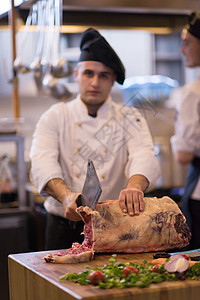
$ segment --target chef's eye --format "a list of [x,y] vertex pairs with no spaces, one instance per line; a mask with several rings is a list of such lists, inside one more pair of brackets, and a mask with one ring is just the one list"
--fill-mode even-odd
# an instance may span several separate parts
[[100,78],[105,79],[109,77],[109,74],[107,73],[101,73],[100,76]]
[[93,76],[93,72],[89,70],[85,70],[84,72],[84,76],[85,75],[89,77],[92,77]]

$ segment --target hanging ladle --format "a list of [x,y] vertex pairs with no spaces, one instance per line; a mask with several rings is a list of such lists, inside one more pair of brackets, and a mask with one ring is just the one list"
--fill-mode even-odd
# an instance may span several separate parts
[[65,101],[63,100],[70,100],[68,99],[72,98],[72,93],[67,89],[65,85],[58,83],[57,79],[52,76],[52,74],[46,74],[43,81],[43,86],[46,87],[47,90],[51,96],[59,100]]
[[49,89],[51,88],[53,84],[56,84],[57,80],[53,80],[52,76],[50,73],[50,68],[52,52],[53,41],[54,21],[53,0],[48,0],[46,4],[46,21],[45,25],[46,27],[44,39],[44,47],[42,56],[41,61],[41,69],[44,75],[43,81],[42,83],[44,88]]
[[38,30],[39,34],[38,39],[36,51],[36,56],[32,63],[30,64],[30,68],[34,75],[34,79],[38,90],[42,90],[42,81],[44,76],[43,71],[43,67],[41,62],[42,58],[42,54],[43,50],[45,33],[45,26],[47,15],[46,17],[47,12],[46,11],[46,0],[42,1],[38,1],[37,3],[38,7]]
[[[30,9],[29,14],[26,21],[25,27],[22,38],[21,45],[21,49],[20,53],[22,56],[22,47],[23,49],[25,44],[26,46],[27,41],[27,35],[29,31],[30,27],[32,21],[35,17],[37,6],[38,5],[34,4],[33,5]],[[30,68],[24,64],[25,63],[21,60],[20,56],[17,56],[13,63],[13,69],[15,72],[24,74],[30,72]]]
[[45,56],[42,61],[44,68],[47,68],[43,81],[43,86],[51,96],[57,99],[62,100],[68,100],[72,95],[70,91],[63,85],[59,83],[57,79],[52,75],[51,70],[51,64],[50,57],[52,58],[53,37],[54,27],[54,9],[53,0],[50,0],[49,3],[48,9],[49,13],[49,22],[48,31],[46,37],[47,42],[45,46],[46,47]]
[[56,44],[56,55],[57,57],[55,61],[54,60],[51,66],[51,72],[54,77],[58,78],[62,78],[71,76],[73,73],[73,69],[69,62],[65,59],[60,56],[61,55],[60,46],[60,33],[62,21],[62,0],[55,0],[55,16]]
[[51,69],[51,71],[52,75],[56,78],[62,78],[71,76],[73,73],[73,69],[69,62],[68,62],[63,58],[59,58],[52,64]]

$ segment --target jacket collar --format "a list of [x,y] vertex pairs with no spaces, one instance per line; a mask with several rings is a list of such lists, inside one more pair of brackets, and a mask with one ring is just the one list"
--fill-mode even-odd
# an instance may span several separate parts
[[90,119],[94,119],[94,120],[99,117],[107,117],[111,109],[113,104],[112,101],[111,96],[109,95],[105,102],[102,105],[97,112],[97,116],[96,118],[92,118],[92,117],[88,115],[88,112],[87,107],[81,99],[80,96],[80,94],[78,94],[75,100],[75,104],[79,107],[77,111],[79,116],[81,119],[81,120],[85,119],[90,120]]

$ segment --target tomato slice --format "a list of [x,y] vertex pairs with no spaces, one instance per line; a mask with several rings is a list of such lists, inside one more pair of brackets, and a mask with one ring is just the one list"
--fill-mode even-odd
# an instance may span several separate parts
[[184,258],[189,260],[189,255],[185,254],[182,254],[182,255]]
[[153,265],[152,268],[152,272],[155,272],[156,273],[160,266],[158,265],[160,264],[155,264],[157,265]]
[[127,277],[131,272],[137,274],[138,274],[138,270],[133,266],[126,266],[123,270],[123,272],[126,276]]
[[89,276],[89,281],[90,279],[91,284],[96,285],[98,285],[99,281],[103,281],[102,282],[104,281],[104,276],[102,272],[98,270],[91,272]]

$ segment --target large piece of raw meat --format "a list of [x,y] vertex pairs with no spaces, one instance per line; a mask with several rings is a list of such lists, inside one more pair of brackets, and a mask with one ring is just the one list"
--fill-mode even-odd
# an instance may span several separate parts
[[145,204],[145,210],[138,215],[132,216],[122,213],[118,200],[110,200],[100,204],[97,204],[94,211],[87,207],[82,206],[76,209],[81,216],[85,223],[84,232],[85,237],[83,244],[92,246],[94,252],[109,252],[114,253],[118,252],[131,253],[147,252],[156,251],[161,251],[171,249],[181,248],[189,244],[189,242],[191,235],[184,216],[176,203],[168,197],[155,198],[144,198]]

